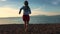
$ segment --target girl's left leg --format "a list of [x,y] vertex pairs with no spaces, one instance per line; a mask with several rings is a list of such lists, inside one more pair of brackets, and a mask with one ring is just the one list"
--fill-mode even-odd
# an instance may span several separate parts
[[26,28],[28,32],[29,22],[30,21],[26,21]]
[[26,21],[24,21],[24,23],[25,33],[27,30]]
[[25,22],[24,27],[25,25],[25,32],[29,31],[28,30],[28,26],[29,22],[27,21],[23,21]]
[[27,30],[28,32],[29,26],[29,22],[30,18],[28,14],[26,24]]

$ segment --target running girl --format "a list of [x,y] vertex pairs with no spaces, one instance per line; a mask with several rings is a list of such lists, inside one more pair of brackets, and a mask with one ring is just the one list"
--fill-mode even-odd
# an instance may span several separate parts
[[22,9],[23,11],[23,20],[25,24],[24,27],[25,25],[25,32],[27,30],[30,18],[29,14],[31,14],[31,11],[29,6],[28,5],[28,1],[25,1],[24,4],[24,6],[20,8],[19,14],[20,14]]

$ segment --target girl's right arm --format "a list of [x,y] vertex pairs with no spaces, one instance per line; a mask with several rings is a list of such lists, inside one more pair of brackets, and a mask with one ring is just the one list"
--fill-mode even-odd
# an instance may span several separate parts
[[22,9],[20,9],[19,14],[20,14]]
[[22,7],[19,12],[19,14],[21,14],[21,10],[24,8]]

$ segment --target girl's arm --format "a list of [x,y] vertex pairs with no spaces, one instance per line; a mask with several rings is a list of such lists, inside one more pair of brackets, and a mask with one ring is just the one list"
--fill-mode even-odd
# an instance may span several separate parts
[[21,10],[23,9],[20,9],[19,14],[21,14]]
[[24,8],[22,7],[19,12],[19,14],[21,14],[21,10]]
[[29,14],[31,14],[31,9],[29,9]]

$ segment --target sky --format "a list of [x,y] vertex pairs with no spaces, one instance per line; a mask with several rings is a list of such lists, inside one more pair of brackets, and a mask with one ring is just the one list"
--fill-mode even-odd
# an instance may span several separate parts
[[[31,12],[32,12],[31,16],[40,15],[52,16],[56,15],[60,15],[60,0],[27,0],[29,3],[30,9],[31,7]],[[23,10],[20,15],[18,14],[21,7],[24,6],[24,1],[26,0],[0,0],[0,17],[21,17],[23,13]]]

